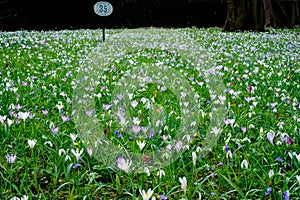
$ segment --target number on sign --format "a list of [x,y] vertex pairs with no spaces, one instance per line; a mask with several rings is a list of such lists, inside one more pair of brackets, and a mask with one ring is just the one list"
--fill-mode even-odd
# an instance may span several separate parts
[[99,8],[99,12],[102,13],[107,13],[107,5],[100,5]]
[[112,5],[108,2],[100,1],[101,2],[97,2],[94,6],[94,10],[97,15],[104,16],[108,16],[112,13],[113,9]]

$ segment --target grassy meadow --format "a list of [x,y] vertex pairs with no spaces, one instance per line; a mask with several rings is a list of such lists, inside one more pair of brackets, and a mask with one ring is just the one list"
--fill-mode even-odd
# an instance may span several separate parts
[[[185,149],[184,154],[180,155],[176,161],[159,169],[151,170],[145,167],[145,173],[134,173],[127,170],[132,164],[121,156],[117,162],[118,169],[106,165],[93,155],[97,153],[83,143],[74,121],[73,104],[73,90],[78,83],[74,81],[85,60],[94,48],[102,48],[102,30],[22,31],[0,33],[0,199],[177,199],[300,199],[300,30],[270,30],[261,33],[249,32],[226,33],[217,28],[200,29],[192,28],[172,30],[184,37],[193,39],[209,55],[222,79],[226,97],[224,118],[220,135],[212,150],[205,157],[200,157],[203,142],[211,120],[210,114],[214,98],[207,88],[204,78],[183,58],[172,54],[165,50],[141,48],[133,52],[126,52],[110,64],[101,79],[95,97],[98,115],[102,116],[100,125],[104,130],[104,135],[117,146],[122,146],[122,150],[143,153],[143,161],[146,165],[150,163],[148,153],[170,145],[170,140],[178,134],[182,112],[177,97],[170,88],[155,83],[146,85],[134,92],[128,107],[130,119],[115,120],[110,118],[117,110],[112,109],[113,99],[111,94],[118,80],[131,68],[148,63],[158,63],[181,73],[200,98],[199,116],[194,116],[198,127],[197,131],[190,133],[194,136],[186,146],[179,142],[170,151]],[[132,30],[106,30],[108,41],[121,34],[142,33],[148,31],[140,29]],[[134,123],[133,135],[125,128],[120,127],[120,120],[123,124]],[[150,122],[159,125],[154,129],[144,129]],[[164,40],[158,39],[157,43],[164,43]],[[121,100],[123,93],[116,96]],[[143,75],[135,74],[136,78]],[[140,131],[143,136],[137,136]]]

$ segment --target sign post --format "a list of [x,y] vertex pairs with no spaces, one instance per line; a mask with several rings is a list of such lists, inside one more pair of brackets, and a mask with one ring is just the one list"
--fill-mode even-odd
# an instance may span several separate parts
[[[108,2],[102,1],[97,2],[94,6],[94,12],[98,15],[102,17],[108,16],[113,12],[113,8],[112,5]],[[105,40],[105,30],[104,19],[102,19],[101,22],[103,38],[103,43]]]

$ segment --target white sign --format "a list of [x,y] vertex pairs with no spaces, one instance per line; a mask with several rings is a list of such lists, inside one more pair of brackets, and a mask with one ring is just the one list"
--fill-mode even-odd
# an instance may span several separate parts
[[97,2],[94,6],[94,10],[97,15],[102,16],[108,16],[113,12],[113,8],[111,4],[109,2],[101,1],[99,2]]

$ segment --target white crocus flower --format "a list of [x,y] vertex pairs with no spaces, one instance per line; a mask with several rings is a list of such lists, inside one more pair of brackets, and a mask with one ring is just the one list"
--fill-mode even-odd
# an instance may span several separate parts
[[7,123],[9,127],[13,124],[13,120],[10,120],[8,117],[7,122]]
[[23,196],[22,198],[21,196],[21,200],[28,200],[29,199],[28,196],[24,195]]
[[270,170],[268,174],[269,178],[270,178],[274,175],[274,171],[272,170]]
[[80,153],[79,151],[78,147],[75,152],[73,148],[71,151],[76,158],[77,162],[78,161],[80,157],[83,152],[83,149],[80,150]]
[[24,122],[29,116],[29,112],[19,112],[18,114],[18,118],[23,120]]
[[36,144],[36,140],[35,139],[33,140],[28,140],[28,145],[29,143],[30,148],[34,148],[35,144]]
[[183,178],[179,177],[179,180],[181,184],[181,188],[184,192],[186,195],[187,189],[187,182],[186,177],[181,177]]
[[77,135],[70,133],[70,136],[73,142],[74,143],[77,137]]
[[148,167],[144,167],[144,172],[148,175],[146,176],[150,176],[150,171]]
[[164,170],[159,169],[157,173],[157,177],[158,175],[160,179],[162,176],[165,176],[165,174]]
[[150,199],[153,194],[154,190],[152,190],[151,188],[147,190],[149,191],[145,192],[145,190],[141,190],[143,191],[140,190],[140,193],[142,196],[143,200],[150,200]]
[[118,164],[117,164],[120,169],[128,173],[130,169],[130,167],[132,163],[132,161],[128,159],[125,160],[124,158],[118,158],[118,161],[117,159]]
[[192,155],[193,165],[196,166],[197,157],[196,152],[192,152]]
[[136,141],[136,142],[138,145],[140,149],[141,152],[142,150],[145,146],[146,145],[145,141],[141,142],[142,141]]

